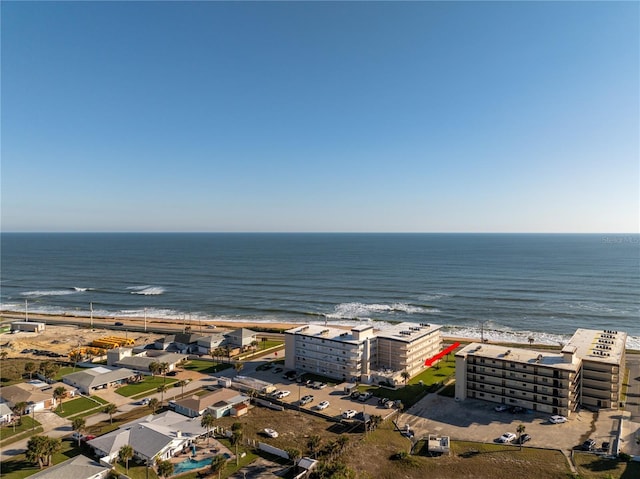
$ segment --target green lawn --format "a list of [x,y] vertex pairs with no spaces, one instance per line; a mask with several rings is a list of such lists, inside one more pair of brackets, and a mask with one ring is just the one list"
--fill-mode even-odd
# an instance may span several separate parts
[[628,479],[640,477],[640,463],[636,462],[630,462],[626,463],[615,459],[608,459],[594,454],[584,453],[578,453],[574,455],[574,461],[577,467],[579,473],[579,477],[585,479],[614,478]]
[[233,365],[228,363],[220,363],[199,359],[188,361],[188,363],[183,368],[187,370],[196,371],[205,374],[217,373],[217,372],[233,367]]
[[146,376],[141,382],[127,385],[117,388],[116,392],[121,395],[126,397],[141,396],[146,392],[151,393],[157,392],[157,388],[163,384],[171,385],[177,380],[170,378],[165,378],[161,376]]
[[37,428],[40,424],[37,420],[33,420],[31,416],[26,415],[21,418],[21,425],[16,427],[14,432],[13,426],[2,426],[0,429],[0,441],[4,441],[7,440],[7,444],[12,441],[8,441],[9,438],[16,437],[28,431],[32,431],[34,424]]
[[[147,472],[145,466],[136,464],[132,459],[129,462],[128,474],[126,471],[125,467],[118,462],[115,466],[116,471],[122,474],[126,474],[129,478],[134,479],[147,479]],[[148,473],[148,479],[159,479],[154,469],[150,466]]]
[[56,409],[56,413],[60,416],[66,418],[78,414],[89,411],[96,408],[101,408],[94,412],[100,412],[103,406],[108,402],[97,396],[91,396],[91,398],[81,397],[73,399],[67,401],[63,401],[62,407],[62,411],[60,410],[60,406]]

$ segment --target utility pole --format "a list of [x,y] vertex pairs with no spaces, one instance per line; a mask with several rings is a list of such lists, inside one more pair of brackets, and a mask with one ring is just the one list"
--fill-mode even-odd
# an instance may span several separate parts
[[28,301],[29,300],[25,299],[25,322],[27,322],[29,321],[28,316]]
[[147,331],[147,309],[145,306],[144,311],[144,328],[145,334]]
[[93,311],[92,302],[90,302],[90,324],[92,330],[93,328]]

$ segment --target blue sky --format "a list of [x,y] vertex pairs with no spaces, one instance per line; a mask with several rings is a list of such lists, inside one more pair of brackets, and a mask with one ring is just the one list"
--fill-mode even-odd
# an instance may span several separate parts
[[336,3],[2,2],[2,104],[1,215],[3,231],[80,231],[577,232],[636,232],[640,229],[639,4],[602,2]]

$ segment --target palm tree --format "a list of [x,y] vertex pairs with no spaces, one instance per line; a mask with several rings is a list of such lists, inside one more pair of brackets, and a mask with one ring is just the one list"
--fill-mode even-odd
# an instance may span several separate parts
[[69,354],[70,361],[71,360],[74,364],[74,366],[73,370],[75,371],[76,366],[77,368],[77,363],[81,361],[83,358],[83,356],[81,352],[77,350],[73,351]]
[[160,404],[157,398],[151,398],[148,404],[148,406],[152,411],[152,413],[155,413],[158,408]]
[[236,464],[238,467],[239,463],[238,446],[243,436],[243,426],[241,422],[236,422],[232,424],[232,430],[231,443],[235,445],[236,460]]
[[161,460],[156,463],[157,470],[158,476],[166,478],[172,475],[174,471],[174,464],[167,460]]
[[519,424],[516,429],[517,432],[519,436],[518,443],[519,441],[519,445],[520,451],[522,448],[522,436],[524,433],[526,429],[526,428],[523,424]]
[[53,397],[56,402],[60,400],[60,411],[63,412],[63,398],[66,397],[67,393],[66,389],[62,386],[59,386],[54,389],[53,393]]
[[535,337],[531,336],[529,338],[528,336],[528,341],[530,345],[531,346],[532,346],[534,342],[534,338]]
[[209,412],[205,412],[202,417],[201,422],[201,427],[204,427],[207,431],[207,444],[209,443],[209,439],[210,429],[214,427],[215,425],[215,420],[214,416],[210,413]]
[[121,447],[118,453],[118,457],[120,461],[125,463],[126,471],[127,475],[128,473],[128,464],[129,460],[133,458],[134,454],[134,451],[131,445],[126,444]]
[[59,438],[51,438],[47,436],[37,435],[30,438],[27,444],[27,450],[25,451],[25,455],[28,461],[38,463],[41,470],[46,465],[51,465],[51,456],[60,451],[62,446]]
[[78,433],[77,440],[78,438],[78,447],[80,444],[80,436],[82,432],[86,429],[86,422],[85,418],[77,417],[79,418],[74,418],[72,422],[72,429]]
[[110,422],[112,425],[113,420],[113,416],[118,410],[116,405],[112,403],[108,403],[102,411],[110,416]]
[[379,415],[371,415],[370,418],[369,429],[374,430],[381,424],[383,420],[381,416]]
[[161,364],[160,362],[160,367],[159,371],[162,373],[163,377],[163,384],[167,383],[166,382],[166,375],[170,368],[170,366],[168,362],[162,362]]
[[234,364],[234,368],[236,372],[236,374],[239,374],[242,370],[244,368],[244,364],[241,362],[239,361]]
[[410,378],[411,377],[408,371],[403,371],[401,374],[401,376],[403,379],[406,387],[407,383],[407,382]]
[[47,440],[45,444],[45,450],[47,457],[47,466],[52,465],[52,456],[57,453],[61,451],[62,447],[61,438],[55,438],[47,437]]
[[38,368],[37,364],[33,362],[28,362],[24,364],[25,374],[29,374],[29,379],[31,380],[32,379],[32,375]]
[[153,378],[157,373],[159,373],[161,369],[161,366],[159,362],[155,361],[151,363],[150,363],[148,367],[150,372],[151,372]]
[[315,460],[317,457],[317,453],[321,443],[321,439],[319,435],[314,435],[310,437],[309,438],[307,442],[307,446],[309,449],[311,454],[313,454]]
[[294,467],[295,465],[296,467],[297,462],[302,456],[302,454],[300,450],[296,448],[292,447],[293,448],[286,448],[285,451],[289,456],[289,459],[291,459]]
[[224,455],[220,454],[214,457],[213,457],[210,468],[212,473],[218,473],[218,478],[220,479],[221,471],[225,468],[227,460],[226,459]]
[[184,387],[189,383],[185,380],[180,380],[177,384],[180,388],[181,386],[181,396],[184,396]]
[[161,407],[164,399],[164,393],[168,390],[170,386],[165,384],[163,384],[159,386],[158,385],[157,392],[161,393],[161,398],[160,405]]

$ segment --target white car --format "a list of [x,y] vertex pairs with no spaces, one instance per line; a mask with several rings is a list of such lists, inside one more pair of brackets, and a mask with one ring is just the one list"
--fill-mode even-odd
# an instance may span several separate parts
[[508,410],[509,408],[509,406],[502,404],[497,406],[493,409],[497,412],[504,412]]
[[516,438],[515,434],[510,432],[506,432],[499,438],[498,438],[497,442],[502,443],[510,443]]
[[563,416],[556,415],[549,417],[549,422],[553,424],[559,424],[567,422],[567,418]]
[[265,428],[263,433],[272,438],[276,438],[279,436],[278,432],[273,429],[269,428]]
[[284,391],[279,391],[279,392],[276,396],[277,399],[282,399],[290,395],[291,394],[290,391],[286,390],[282,390]]
[[343,418],[348,419],[352,418],[358,413],[354,410],[352,409],[350,409],[343,412],[342,415]]
[[322,401],[317,405],[317,409],[319,410],[323,410],[329,407],[329,401]]

